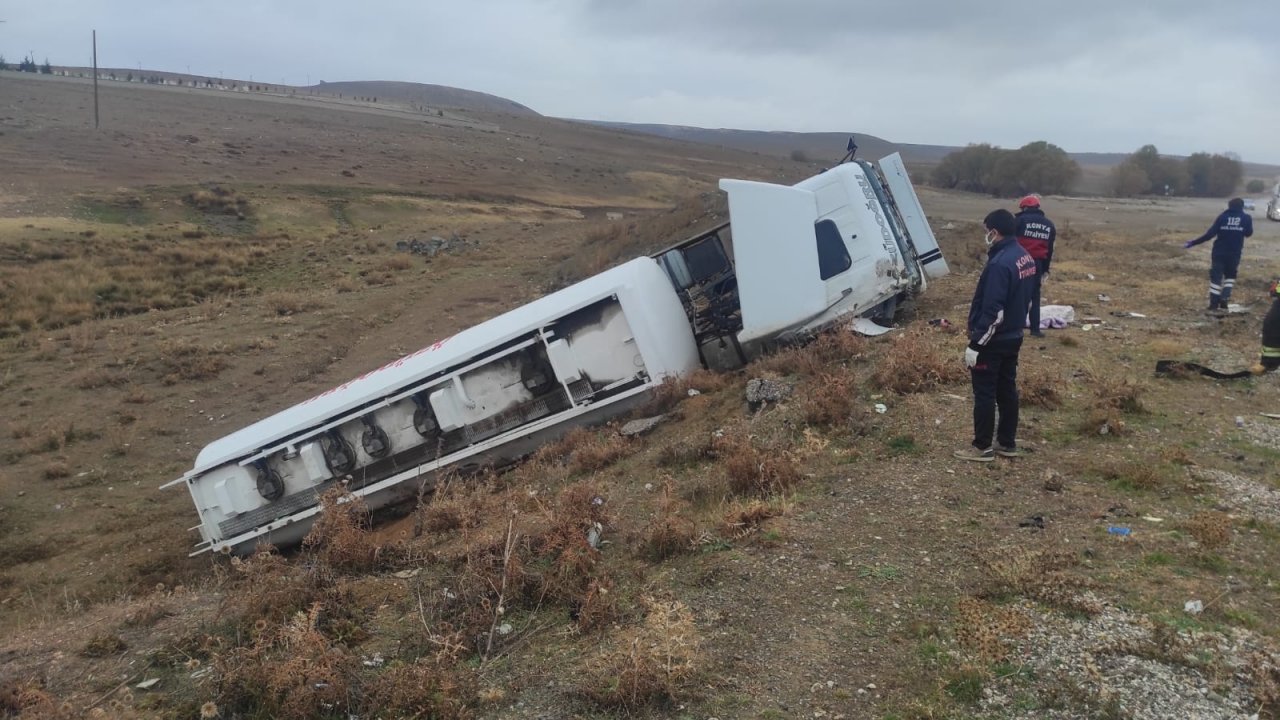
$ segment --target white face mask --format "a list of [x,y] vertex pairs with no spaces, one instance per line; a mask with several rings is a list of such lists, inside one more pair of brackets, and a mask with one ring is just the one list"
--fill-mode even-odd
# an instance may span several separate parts
[[994,235],[995,231],[993,230],[989,230],[984,237],[984,241],[986,246],[992,245],[996,238]]

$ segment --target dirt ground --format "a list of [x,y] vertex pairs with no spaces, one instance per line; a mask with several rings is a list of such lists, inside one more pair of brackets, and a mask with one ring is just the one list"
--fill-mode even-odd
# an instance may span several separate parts
[[[1063,230],[1045,301],[1074,306],[1078,323],[1023,348],[1023,458],[975,468],[949,456],[968,439],[970,400],[959,362],[963,339],[924,322],[939,317],[961,325],[982,255],[977,222],[998,200],[924,190],[921,197],[955,273],[931,286],[896,334],[846,347],[847,356],[802,354],[707,382],[650,436],[622,443],[607,429],[581,437],[566,461],[525,467],[456,502],[481,519],[414,535],[415,516],[381,524],[372,541],[387,548],[370,568],[329,578],[356,619],[298,630],[292,617],[255,620],[241,605],[264,591],[224,558],[187,558],[195,517],[186,494],[157,487],[184,472],[207,442],[611,262],[721,219],[714,182],[721,176],[793,182],[814,169],[778,159],[526,117],[476,116],[476,126],[441,126],[390,113],[171,90],[104,86],[103,130],[87,128],[83,85],[0,77],[0,405],[6,408],[0,454],[0,685],[26,689],[26,696],[0,694],[0,712],[134,717],[270,717],[268,696],[246,701],[233,680],[263,641],[277,627],[323,643],[358,665],[347,698],[294,716],[412,715],[376,691],[443,641],[431,598],[462,594],[478,548],[501,543],[508,511],[515,510],[539,573],[558,526],[577,521],[563,488],[586,487],[607,506],[606,546],[587,563],[594,586],[554,587],[511,610],[495,651],[459,650],[449,662],[475,685],[452,716],[721,718],[1164,717],[1239,718],[1276,713],[1280,420],[1275,376],[1239,381],[1152,377],[1156,359],[1188,359],[1231,370],[1254,361],[1267,282],[1280,274],[1280,225],[1256,217],[1235,297],[1247,310],[1221,319],[1204,315],[1208,250],[1181,250],[1223,207],[1222,201],[1046,198],[1046,209]],[[758,497],[735,490],[733,457],[748,447],[783,459],[799,479]],[[617,706],[618,680],[656,648],[665,653],[653,697]],[[741,399],[746,380],[765,375],[796,383],[796,396],[754,412]],[[916,389],[895,386],[904,356],[939,371]],[[684,523],[689,536],[660,558],[650,552],[656,528]],[[656,636],[645,634],[663,601],[688,609]],[[305,575],[328,562],[299,552],[275,576]],[[603,587],[613,614],[595,626],[583,619]],[[402,251],[397,242],[447,240],[432,258]],[[443,602],[446,624],[462,628],[467,611]],[[838,422],[813,409],[821,398],[842,408]]]

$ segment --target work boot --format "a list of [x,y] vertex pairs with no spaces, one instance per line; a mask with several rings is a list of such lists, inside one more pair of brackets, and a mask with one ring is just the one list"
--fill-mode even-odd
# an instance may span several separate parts
[[994,462],[994,453],[991,448],[981,449],[971,446],[969,446],[964,449],[956,451],[953,454],[956,458],[968,461],[977,462]]

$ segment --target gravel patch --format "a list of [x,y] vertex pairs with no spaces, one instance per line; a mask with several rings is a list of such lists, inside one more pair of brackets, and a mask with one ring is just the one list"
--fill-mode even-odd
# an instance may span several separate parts
[[[987,684],[981,704],[982,717],[1021,718],[1081,718],[1080,699],[1089,698],[1091,717],[1116,715],[1137,720],[1217,720],[1258,718],[1251,685],[1250,660],[1260,646],[1250,632],[1236,630],[1231,637],[1217,633],[1182,631],[1161,633],[1148,619],[1108,605],[1097,615],[1085,619],[1068,617],[1028,604],[1024,609],[1032,619],[1032,630],[1014,647],[1007,666],[1018,669]],[[1035,677],[1036,701],[1028,702],[1027,677]]]
[[1192,477],[1202,482],[1212,483],[1219,491],[1222,502],[1238,513],[1267,523],[1280,524],[1280,491],[1261,482],[1220,470],[1196,468],[1191,471]]
[[1257,422],[1246,419],[1242,428],[1243,434],[1254,444],[1273,450],[1280,451],[1280,420],[1266,419]]

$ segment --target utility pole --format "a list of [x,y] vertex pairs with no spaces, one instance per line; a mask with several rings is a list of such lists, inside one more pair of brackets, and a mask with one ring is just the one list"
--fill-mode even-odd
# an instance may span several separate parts
[[99,129],[99,110],[98,87],[98,70],[96,48],[96,29],[92,31],[93,54],[93,76],[94,98],[94,109],[95,129]]

